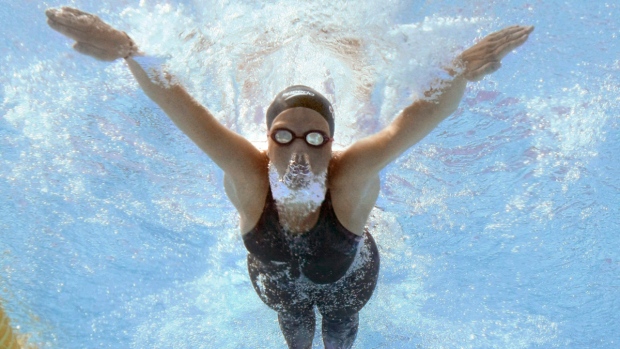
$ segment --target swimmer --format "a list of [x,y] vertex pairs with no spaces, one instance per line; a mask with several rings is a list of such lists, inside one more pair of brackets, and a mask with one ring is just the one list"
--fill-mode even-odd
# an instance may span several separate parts
[[379,171],[419,141],[456,110],[463,96],[468,81],[477,81],[499,69],[503,57],[526,41],[534,27],[512,26],[489,35],[459,55],[446,71],[450,76],[439,90],[429,90],[437,99],[414,101],[399,114],[389,126],[377,133],[354,143],[341,152],[332,152],[335,121],[331,103],[316,90],[303,85],[290,86],[277,95],[267,110],[268,145],[265,151],[258,150],[249,141],[220,124],[207,109],[190,96],[169,74],[162,77],[151,77],[133,57],[144,55],[127,34],[108,25],[96,16],[71,8],[46,10],[50,27],[76,41],[74,47],[77,51],[103,61],[123,59],[147,96],[157,103],[178,127],[224,171],[224,190],[240,215],[240,231],[248,252],[247,261],[250,278],[260,299],[277,312],[280,327],[289,348],[311,348],[315,330],[315,307],[322,316],[322,334],[325,348],[351,348],[358,332],[359,312],[371,297],[377,282],[380,261],[377,246],[365,225],[380,191]]

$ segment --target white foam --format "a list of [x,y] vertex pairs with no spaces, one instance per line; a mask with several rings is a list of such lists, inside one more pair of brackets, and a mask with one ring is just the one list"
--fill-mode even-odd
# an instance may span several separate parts
[[300,217],[305,217],[319,208],[324,200],[326,191],[326,186],[327,170],[315,175],[312,170],[305,154],[305,161],[298,161],[304,157],[297,154],[293,154],[288,167],[284,175],[280,176],[275,166],[271,162],[269,165],[269,180],[273,197],[276,203],[281,219],[281,223],[285,229],[290,230],[289,223],[281,218],[293,215]]

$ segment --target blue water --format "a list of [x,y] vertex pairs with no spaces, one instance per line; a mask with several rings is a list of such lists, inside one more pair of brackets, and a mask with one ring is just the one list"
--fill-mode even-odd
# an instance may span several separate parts
[[[46,27],[44,9],[68,4],[96,14],[133,36],[143,50],[160,58],[196,98],[209,107],[221,121],[262,147],[264,138],[263,112],[275,93],[290,84],[303,83],[321,90],[334,102],[337,116],[336,136],[338,148],[380,129],[426,88],[443,64],[483,35],[511,24],[532,24],[537,27],[527,43],[504,59],[502,69],[481,82],[470,84],[459,111],[382,173],[382,192],[369,223],[382,255],[382,269],[375,295],[361,313],[361,325],[355,348],[620,348],[620,160],[620,44],[620,5],[612,1],[378,1],[374,2],[214,1],[1,1],[0,90],[0,298],[14,325],[42,348],[286,348],[274,314],[257,298],[248,279],[237,217],[222,188],[222,174],[139,89],[123,62],[101,63],[72,52],[69,41]],[[319,332],[313,347],[322,348]]]

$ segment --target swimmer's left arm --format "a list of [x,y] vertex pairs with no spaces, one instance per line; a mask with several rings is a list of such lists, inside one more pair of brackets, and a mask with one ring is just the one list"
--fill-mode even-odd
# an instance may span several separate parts
[[512,26],[489,35],[462,53],[455,61],[455,66],[460,67],[460,72],[455,69],[446,69],[453,79],[449,81],[444,81],[442,89],[427,91],[427,96],[433,95],[434,99],[424,99],[416,101],[401,112],[390,125],[378,133],[357,142],[343,152],[336,166],[342,180],[347,183],[357,183],[362,184],[374,179],[384,167],[426,136],[442,121],[456,110],[464,94],[465,88],[468,81],[477,81],[499,69],[501,65],[500,60],[514,49],[524,43],[534,28],[521,26]]

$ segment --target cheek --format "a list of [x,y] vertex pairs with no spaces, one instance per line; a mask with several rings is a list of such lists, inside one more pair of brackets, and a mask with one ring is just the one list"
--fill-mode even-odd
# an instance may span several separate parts
[[330,162],[331,158],[331,150],[327,149],[323,151],[315,152],[311,153],[310,158],[311,164],[313,169],[315,169],[319,172],[326,170]]
[[268,154],[269,158],[272,162],[289,164],[288,163],[293,155],[294,154],[299,154],[308,153],[307,149],[299,144],[300,142],[294,142],[291,144],[286,146],[282,146],[274,144],[268,148]]
[[269,147],[267,154],[270,162],[277,167],[279,171],[286,169],[290,160],[292,153],[288,147],[279,147],[275,146],[273,147]]

